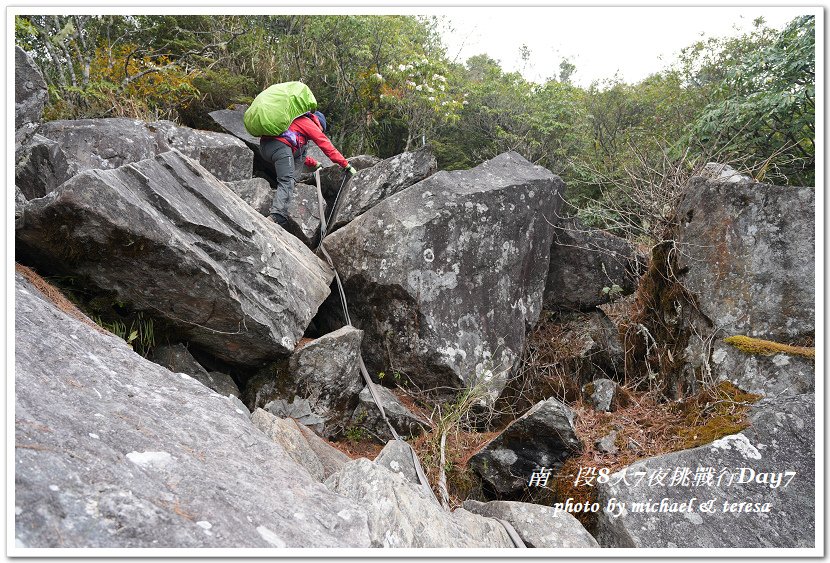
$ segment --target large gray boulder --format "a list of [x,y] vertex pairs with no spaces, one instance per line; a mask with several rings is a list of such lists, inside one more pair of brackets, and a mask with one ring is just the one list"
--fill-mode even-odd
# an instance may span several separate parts
[[[607,509],[611,500],[625,504],[623,509],[604,510],[599,515],[597,538],[603,547],[692,548],[806,548],[815,546],[815,460],[814,455],[815,395],[806,394],[765,401],[754,406],[750,414],[751,427],[737,434],[725,437],[707,445],[640,461],[610,476],[610,481],[597,485],[598,503]],[[659,471],[669,471],[664,479],[658,481]],[[660,507],[662,501],[665,507],[663,512],[647,510]],[[703,509],[712,501],[712,512]]]
[[222,128],[228,133],[233,135],[241,140],[254,150],[256,155],[260,143],[259,138],[249,134],[245,128],[243,119],[245,110],[250,106],[242,104],[235,104],[230,109],[218,110],[209,113],[209,116]]
[[366,512],[316,482],[286,454],[285,450],[257,430],[232,400],[218,395],[189,377],[182,377],[135,354],[121,339],[100,333],[60,311],[18,274],[15,279],[15,372],[14,534],[17,548],[204,548],[369,547]]
[[237,181],[250,179],[253,171],[253,151],[233,135],[178,126],[169,121],[159,121],[148,124],[148,128],[155,133],[162,151],[174,149],[197,161],[214,176],[223,181]]
[[449,548],[514,547],[503,526],[495,520],[473,514],[463,509],[447,512],[428,495],[423,488],[409,481],[400,473],[393,472],[362,457],[349,463],[325,482],[331,490],[353,501],[356,508],[367,513],[372,547]]
[[[289,202],[286,230],[295,236],[310,248],[314,248],[319,240],[321,220],[316,186],[300,183],[296,183],[293,194]],[[327,213],[328,204],[323,200],[323,212]]]
[[550,268],[547,277],[544,298],[544,308],[553,311],[568,310],[579,311],[590,310],[615,298],[633,293],[637,286],[638,278],[644,268],[645,260],[631,243],[622,238],[601,230],[586,227],[577,218],[568,218],[557,222],[550,254]]
[[60,120],[44,123],[37,133],[57,143],[63,152],[71,168],[63,174],[72,174],[94,169],[108,170],[118,168],[124,165],[152,158],[163,151],[158,138],[147,128],[147,124],[143,121],[125,118],[107,118],[103,119]]
[[700,303],[701,312],[723,331],[751,336],[783,339],[800,337],[815,330],[815,189],[754,183],[750,184],[692,178],[677,212],[682,224],[678,234],[680,266],[690,268],[682,281],[691,292],[705,297]]
[[41,121],[44,107],[48,98],[47,85],[41,72],[32,58],[20,46],[15,46],[15,67],[14,71],[15,89],[15,129],[19,129],[27,123],[36,123]]
[[424,148],[417,151],[403,153],[384,160],[367,169],[359,171],[343,189],[333,213],[332,224],[329,228],[330,232],[336,230],[373,207],[379,202],[432,175],[437,169],[437,161],[430,148]]
[[598,543],[574,516],[565,511],[557,510],[549,506],[513,501],[501,501],[481,502],[467,499],[463,504],[464,509],[483,516],[504,520],[511,524],[527,547],[536,548],[599,548]]
[[184,344],[179,343],[171,345],[159,345],[153,348],[150,360],[176,373],[183,373],[189,375],[204,385],[223,396],[232,395],[236,397],[240,397],[240,392],[236,384],[229,375],[218,372],[208,372],[190,353]]
[[539,402],[495,437],[470,458],[469,465],[497,494],[512,495],[523,491],[534,471],[544,468],[551,469],[555,475],[567,459],[579,451],[583,445],[574,430],[575,413],[566,405],[554,398]]
[[[693,316],[698,318],[685,351],[687,378],[728,379],[743,388],[763,391],[767,394],[797,393],[814,390],[814,376],[802,361],[798,369],[757,360],[754,366],[747,365],[748,356],[723,341],[724,337],[740,335],[787,343],[812,338],[815,330],[815,189],[808,188],[693,178],[685,190],[678,211],[677,257],[681,283],[696,299]],[[758,376],[758,368],[763,369],[767,375]]]
[[324,435],[333,436],[342,433],[358,401],[358,396],[364,385],[363,379],[358,367],[363,332],[351,326],[347,326],[319,338],[298,349],[289,359],[289,371],[292,379],[290,393],[308,400],[313,414],[319,416],[325,423]]
[[200,165],[174,150],[115,170],[91,170],[75,176],[46,197],[28,202],[24,227],[16,232],[19,252],[50,269],[88,278],[96,288],[114,292],[119,300],[177,327],[185,340],[228,362],[253,365],[290,354],[328,293],[333,272],[297,240],[254,211]]
[[[401,371],[423,388],[435,389],[449,396],[465,386],[483,388],[487,401],[497,398],[518,361],[527,330],[539,317],[553,231],[550,221],[558,214],[563,183],[557,176],[514,153],[505,153],[470,170],[438,173],[386,199],[327,238],[325,244],[342,278],[354,325],[365,331],[363,353],[371,373]],[[325,306],[330,323],[338,325],[339,303],[333,299]]]
[[250,409],[262,408],[280,417],[291,417],[308,426],[326,437],[334,437],[342,434],[358,402],[358,396],[364,384],[358,365],[363,331],[348,326],[311,341],[304,341],[286,362],[278,362],[259,371],[246,383],[245,400]]
[[47,122],[38,130],[38,134],[57,143],[68,165],[62,170],[63,158],[52,158],[49,162],[49,167],[39,172],[43,175],[54,175],[54,179],[43,178],[42,182],[58,185],[67,177],[87,170],[98,169],[114,169],[130,163],[148,159],[167,151],[175,149],[196,160],[220,180],[233,181],[251,178],[253,167],[253,155],[250,149],[231,135],[193,129],[175,125],[170,121],[149,122],[124,118],[104,118],[98,119],[64,120]]
[[66,156],[59,143],[36,133],[25,143],[16,145],[15,156],[15,182],[21,189],[27,199],[43,197],[76,173],[76,167],[68,161]]

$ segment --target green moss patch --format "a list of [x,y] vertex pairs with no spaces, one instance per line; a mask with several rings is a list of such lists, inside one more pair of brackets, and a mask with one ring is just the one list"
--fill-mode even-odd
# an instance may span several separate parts
[[813,359],[815,358],[815,347],[810,347],[794,346],[786,344],[755,338],[740,335],[736,335],[725,338],[724,342],[733,346],[739,350],[748,354],[769,356],[779,354],[784,354],[798,356]]

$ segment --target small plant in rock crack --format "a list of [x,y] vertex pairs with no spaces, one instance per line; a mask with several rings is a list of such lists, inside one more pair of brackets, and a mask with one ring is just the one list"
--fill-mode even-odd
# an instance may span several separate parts
[[349,426],[345,432],[345,436],[348,441],[352,443],[356,443],[361,442],[368,439],[368,435],[365,429],[359,426]]
[[126,341],[129,346],[138,353],[145,357],[155,345],[155,335],[153,319],[145,316],[139,312],[130,322],[129,327],[125,321],[119,320],[106,321],[98,316],[93,317],[93,321],[103,328]]
[[608,296],[610,301],[612,302],[616,300],[621,296],[623,292],[623,288],[615,283],[610,286],[603,287],[602,292],[603,296]]

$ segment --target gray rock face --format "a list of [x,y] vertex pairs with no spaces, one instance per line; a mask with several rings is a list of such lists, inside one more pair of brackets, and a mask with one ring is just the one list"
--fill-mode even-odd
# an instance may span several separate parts
[[25,227],[16,232],[20,251],[38,258],[51,267],[87,277],[96,287],[114,291],[119,299],[179,327],[184,339],[224,360],[239,364],[255,364],[291,353],[328,292],[333,273],[302,244],[249,207],[197,163],[172,150],[154,158],[111,170],[91,170],[73,177],[54,192],[27,205]]
[[434,548],[479,547],[514,547],[505,530],[497,521],[473,514],[463,509],[446,512],[420,487],[410,482],[400,473],[394,473],[366,459],[358,459],[349,463],[325,482],[331,490],[354,501],[356,508],[367,512],[372,547],[430,547]]
[[149,159],[166,150],[143,121],[124,118],[61,120],[44,123],[38,132],[42,136],[57,142],[72,169],[68,174],[97,169],[108,170],[117,168],[127,164]]
[[228,133],[233,135],[252,147],[258,147],[260,143],[258,137],[251,136],[245,128],[243,120],[245,110],[250,106],[239,104],[235,104],[232,108],[210,112],[209,116]]
[[[431,427],[430,422],[416,415],[403,405],[391,391],[384,387],[375,386],[383,408],[389,421],[397,433],[402,437],[417,437]],[[359,403],[352,416],[350,425],[366,429],[372,437],[381,442],[393,439],[392,434],[380,413],[367,385],[359,394]]]
[[15,212],[14,217],[15,225],[15,229],[19,229],[23,226],[25,218],[25,206],[27,201],[25,196],[19,187],[15,185]]
[[418,477],[412,456],[412,451],[406,443],[400,440],[391,439],[376,457],[374,463],[382,466],[391,472],[403,475],[406,480],[416,485],[420,485],[420,481]]
[[325,428],[325,419],[314,413],[310,401],[306,398],[302,398],[295,396],[292,401],[282,399],[278,399],[267,402],[264,406],[264,410],[278,417],[287,417],[295,420],[302,425],[311,428],[314,432],[322,434]]
[[230,376],[217,372],[207,372],[190,353],[185,345],[181,344],[165,345],[156,346],[153,350],[151,360],[175,373],[183,373],[191,376],[202,384],[224,396],[231,395],[239,397],[240,393],[238,387]]
[[[678,211],[680,226],[677,238],[679,267],[689,271],[679,280],[698,300],[697,312],[705,318],[698,334],[691,337],[684,357],[690,370],[717,379],[729,379],[742,388],[760,388],[759,379],[749,367],[733,373],[729,368],[748,359],[731,360],[738,352],[722,340],[726,336],[741,335],[782,342],[813,336],[815,321],[815,192],[813,188],[784,187],[755,183],[720,181],[693,178],[689,183]],[[789,378],[790,370],[774,370],[766,376],[771,380],[765,391],[769,394],[785,391],[793,393],[813,388],[812,375],[804,374]]]
[[512,501],[493,501],[484,503],[473,500],[467,500],[462,504],[465,509],[475,514],[507,521],[512,525],[528,548],[596,548],[600,546],[575,517],[565,511],[556,511],[548,506]]
[[741,389],[753,393],[772,396],[801,394],[813,392],[815,388],[815,369],[814,360],[794,355],[780,353],[770,356],[750,355],[720,342],[711,357],[710,364],[715,372],[739,385]]
[[526,488],[527,483],[533,472],[541,468],[553,469],[554,475],[565,461],[583,446],[575,433],[573,425],[575,416],[574,412],[566,405],[554,398],[550,398],[535,405],[470,458],[469,464],[472,469],[499,494],[516,494]]
[[268,216],[273,198],[274,191],[267,180],[263,178],[251,178],[243,180],[225,182],[226,185],[243,200],[263,216]]
[[291,392],[309,401],[312,413],[323,419],[325,427],[324,434],[328,436],[336,435],[343,430],[357,403],[357,398],[364,384],[358,365],[362,335],[362,331],[347,326],[317,339],[296,351],[289,360],[289,370],[293,379]]
[[[701,447],[660,456],[639,462],[625,469],[630,485],[622,482],[620,473],[612,475],[609,483],[598,485],[598,502],[605,507],[611,497],[625,503],[625,511],[600,512],[597,539],[603,547],[768,548],[814,547],[815,537],[814,395],[808,394],[765,401],[752,408],[751,428]],[[686,510],[671,512],[647,512],[635,509],[634,503],[660,503],[665,498],[668,505],[686,503]],[[648,483],[655,470],[667,468],[672,471],[663,484]],[[690,480],[670,484],[676,468],[690,468]],[[701,504],[715,498],[712,513],[701,511]],[[705,477],[709,468],[715,469],[711,483]],[[704,474],[696,486],[695,476],[702,468]],[[638,481],[633,475],[646,471],[646,477]],[[765,504],[769,502],[769,512],[758,512]],[[783,475],[787,471],[795,471],[795,476]],[[770,481],[770,473],[781,481]],[[692,498],[696,499],[690,510],[688,504]]]
[[253,152],[241,141],[229,134],[194,129],[187,127],[178,126],[169,121],[161,121],[148,124],[148,128],[155,133],[162,151],[174,149],[197,161],[214,176],[223,181],[239,181],[251,178],[253,169]]
[[324,470],[321,462],[314,452],[310,449],[306,440],[293,420],[288,418],[279,418],[261,409],[257,409],[252,415],[251,423],[273,441],[279,444],[286,453],[299,465],[303,467],[314,480],[322,482],[324,478]]
[[179,548],[368,547],[367,517],[350,501],[336,495],[312,479],[278,446],[257,431],[232,403],[189,377],[182,377],[140,357],[115,336],[105,335],[57,310],[18,274],[16,278],[15,415],[15,536],[17,545],[33,548]]
[[[301,183],[297,183],[288,207],[288,222],[286,230],[298,238],[308,247],[314,248],[319,238],[321,224],[316,186]],[[323,204],[324,213],[327,213],[327,204],[324,199]]]
[[313,141],[309,141],[307,147],[306,155],[311,157],[321,164],[325,168],[335,166],[340,167],[334,164],[325,154]]
[[357,155],[349,158],[349,164],[353,166],[358,171],[373,167],[383,161],[379,157],[372,155]]
[[586,227],[573,217],[557,222],[550,254],[550,265],[544,295],[544,308],[552,311],[567,310],[590,310],[601,304],[608,303],[612,298],[633,293],[637,286],[638,278],[645,264],[645,259],[639,255],[634,246],[624,239],[603,231]]
[[68,162],[65,154],[58,143],[41,135],[35,134],[27,143],[16,146],[15,157],[15,182],[20,187],[27,199],[32,199],[42,197],[53,190],[75,173],[75,167]]
[[614,400],[618,385],[612,380],[602,378],[593,380],[590,384],[583,385],[583,392],[587,397],[588,400],[596,410],[606,412],[613,410],[614,404]]
[[295,424],[299,429],[305,439],[308,446],[314,453],[320,461],[323,467],[323,479],[326,479],[341,469],[351,458],[333,446],[327,441],[321,438],[306,426],[295,421]]
[[41,122],[44,107],[48,97],[47,85],[41,72],[32,58],[20,47],[15,46],[15,129],[19,128],[28,123]]
[[358,172],[345,187],[334,210],[330,231],[334,231],[370,209],[384,199],[434,174],[437,169],[437,161],[430,149],[425,148],[414,152],[399,154]]
[[164,121],[150,123],[124,118],[66,120],[46,122],[37,133],[56,142],[65,155],[68,167],[62,171],[63,161],[59,159],[49,160],[50,167],[41,173],[54,175],[55,179],[43,179],[47,183],[57,185],[65,178],[86,170],[99,169],[113,169],[153,157],[164,152],[175,149],[199,162],[220,180],[234,181],[251,178],[253,154],[244,144],[230,135],[175,126],[172,122]]
[[[471,170],[438,173],[386,199],[326,239],[326,246],[343,280],[354,324],[365,331],[363,351],[370,373],[400,371],[425,388],[444,390],[448,396],[459,388],[480,385],[492,400],[497,397],[519,358],[526,329],[538,321],[553,229],[547,221],[558,213],[563,182],[547,170],[531,164],[516,153],[505,153]],[[340,303],[332,299],[325,312],[336,320]]]

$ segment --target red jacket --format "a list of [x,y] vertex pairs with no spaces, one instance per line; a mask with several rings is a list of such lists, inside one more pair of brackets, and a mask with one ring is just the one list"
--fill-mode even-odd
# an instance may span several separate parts
[[[293,152],[301,151],[308,141],[312,140],[323,152],[328,157],[335,163],[345,168],[349,166],[348,162],[334,146],[324,133],[317,117],[312,114],[311,117],[304,115],[297,118],[291,123],[288,130],[297,134],[297,140],[298,146],[296,150],[289,140],[281,137],[276,137],[276,139],[291,147]],[[303,163],[309,167],[316,167],[317,161],[308,155]],[[269,140],[275,137],[262,137],[263,140]]]

